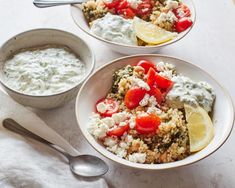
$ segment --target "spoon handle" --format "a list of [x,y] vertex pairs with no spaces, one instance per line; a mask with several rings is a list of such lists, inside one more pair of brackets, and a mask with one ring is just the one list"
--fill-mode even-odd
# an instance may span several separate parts
[[45,8],[49,7],[62,5],[73,4],[80,4],[86,2],[83,0],[60,0],[62,1],[56,0],[34,0],[33,3],[36,7],[41,8]]
[[21,135],[26,136],[33,139],[50,146],[54,149],[62,154],[68,158],[71,156],[67,153],[61,148],[60,147],[53,144],[37,135],[26,129],[19,124],[15,121],[12,119],[8,118],[3,120],[3,127],[4,127],[9,130],[13,132],[17,133]]

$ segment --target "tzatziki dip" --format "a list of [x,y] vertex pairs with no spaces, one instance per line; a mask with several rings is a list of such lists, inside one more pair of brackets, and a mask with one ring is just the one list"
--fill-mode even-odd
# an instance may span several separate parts
[[130,45],[137,45],[137,39],[134,31],[132,26],[133,22],[132,20],[124,19],[123,17],[115,15],[108,13],[102,18],[96,20],[92,23],[91,30],[94,34],[100,37],[109,41]]
[[38,96],[54,94],[62,92],[73,87],[84,78],[85,74],[85,65],[68,49],[64,47],[50,47],[46,46],[46,47],[38,49],[19,52],[10,59],[5,62],[3,69],[4,75],[4,79],[7,86],[17,91],[21,92],[25,94],[34,95],[40,95]]
[[213,89],[211,85],[206,82],[200,81],[201,82],[196,82],[187,77],[178,75],[172,78],[172,80],[174,84],[172,88],[167,95],[166,98],[167,103],[172,107],[177,108],[183,108],[185,103],[191,105],[198,105],[202,107],[208,112],[212,111],[212,106],[215,99],[215,94]]

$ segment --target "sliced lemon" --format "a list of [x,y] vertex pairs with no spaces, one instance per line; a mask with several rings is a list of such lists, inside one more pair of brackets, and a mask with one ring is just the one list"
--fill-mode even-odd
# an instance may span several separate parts
[[133,21],[134,31],[136,32],[136,36],[145,42],[151,45],[151,44],[154,45],[166,42],[176,37],[177,35],[176,33],[167,31],[149,22],[147,22],[137,17],[134,17]]
[[189,134],[190,146],[190,150],[191,152],[195,152],[200,150],[204,148],[210,143],[214,136],[214,128],[211,119],[206,111],[202,108],[198,106],[199,107],[194,107],[185,104],[184,106],[186,115],[187,126]]

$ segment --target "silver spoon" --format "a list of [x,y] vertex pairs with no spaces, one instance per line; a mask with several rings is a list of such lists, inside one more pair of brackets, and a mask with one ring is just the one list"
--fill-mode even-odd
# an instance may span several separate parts
[[87,177],[96,177],[104,175],[108,171],[108,167],[106,163],[101,159],[95,156],[89,155],[85,155],[71,156],[58,146],[55,145],[42,138],[28,130],[23,127],[15,121],[12,119],[8,118],[3,121],[3,126],[7,129],[11,131],[31,138],[45,144],[50,146],[65,156],[69,161],[70,168],[73,173],[80,176]]
[[33,3],[36,7],[41,8],[45,8],[49,7],[62,5],[73,4],[80,4],[85,2],[85,0],[34,0]]

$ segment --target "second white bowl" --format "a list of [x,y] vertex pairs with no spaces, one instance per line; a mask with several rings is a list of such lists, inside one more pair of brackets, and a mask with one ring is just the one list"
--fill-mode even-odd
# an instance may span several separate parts
[[193,22],[193,25],[189,28],[183,32],[178,34],[176,38],[165,43],[153,46],[134,46],[117,43],[110,41],[104,39],[92,33],[88,24],[83,14],[82,9],[80,5],[72,5],[71,8],[71,14],[75,23],[77,24],[79,28],[92,37],[97,39],[106,45],[112,50],[120,53],[129,55],[134,54],[145,54],[153,53],[157,51],[163,47],[174,43],[180,40],[187,35],[192,28],[195,23],[196,19],[196,12],[194,4],[192,0],[182,0],[183,4],[184,3],[190,8],[191,12],[191,18]]

